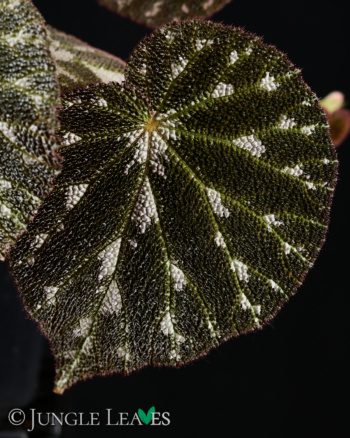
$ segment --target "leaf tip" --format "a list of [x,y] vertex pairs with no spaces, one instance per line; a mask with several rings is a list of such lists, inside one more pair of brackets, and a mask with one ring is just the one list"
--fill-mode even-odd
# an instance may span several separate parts
[[65,387],[55,386],[53,390],[53,393],[57,395],[63,395],[66,389]]

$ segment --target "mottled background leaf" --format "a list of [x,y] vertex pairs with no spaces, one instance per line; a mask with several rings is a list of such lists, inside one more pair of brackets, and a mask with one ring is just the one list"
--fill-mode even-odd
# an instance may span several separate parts
[[329,115],[330,130],[332,139],[335,146],[340,146],[346,139],[350,133],[350,109],[343,108]]
[[138,46],[127,68],[125,84],[103,84],[67,95],[63,100],[62,124],[64,167],[57,180],[57,186],[44,203],[38,215],[12,251],[12,267],[27,308],[49,338],[57,360],[57,391],[61,392],[78,380],[97,374],[133,371],[147,365],[177,365],[196,359],[228,338],[259,329],[273,317],[300,285],[315,259],[325,238],[336,175],[337,160],[330,140],[325,116],[316,97],[304,83],[298,70],[277,49],[265,45],[256,37],[237,29],[204,22],[188,22],[160,29]]
[[49,182],[56,172],[55,139],[55,132],[58,127],[56,119],[56,109],[59,103],[58,94],[58,86],[55,75],[55,67],[49,52],[46,32],[42,18],[31,3],[26,0],[0,0],[0,172],[0,257],[3,257],[5,249],[18,233],[24,229],[27,221],[38,207],[42,198],[48,191]]
[[350,110],[345,107],[345,97],[343,93],[338,91],[334,91],[321,100],[320,104],[326,112],[328,120],[330,127],[330,132],[332,140],[335,146],[340,146],[346,139],[350,133]]
[[105,6],[111,10],[127,17],[135,21],[151,27],[155,27],[174,20],[178,21],[198,17],[209,17],[231,1],[232,0],[144,0],[98,0],[100,4]]
[[57,72],[62,92],[96,83],[121,82],[124,78],[125,62],[118,58],[108,53],[90,46],[84,42],[72,36],[59,31],[49,26],[50,50],[53,58],[57,65]]

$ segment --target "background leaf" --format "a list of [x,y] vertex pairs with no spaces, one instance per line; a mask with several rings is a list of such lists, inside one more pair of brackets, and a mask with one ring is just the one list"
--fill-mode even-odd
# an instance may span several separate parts
[[147,365],[177,365],[196,359],[228,338],[260,328],[270,320],[300,285],[315,259],[324,240],[336,175],[337,160],[329,136],[326,120],[317,99],[285,56],[256,37],[237,29],[204,22],[188,22],[160,29],[139,45],[128,64],[125,84],[103,84],[67,95],[63,99],[62,124],[64,167],[55,189],[47,198],[34,221],[12,250],[12,267],[27,308],[50,339],[57,361],[57,391],[61,392],[78,380],[97,374],[132,371]]
[[346,139],[350,133],[350,110],[345,108],[345,97],[343,93],[338,91],[334,91],[329,94],[324,98],[320,102],[321,107],[323,107],[326,112],[328,120],[330,127],[330,133],[334,146],[340,146]]
[[59,31],[49,26],[50,51],[53,58],[57,65],[57,71],[59,82],[63,92],[96,83],[121,82],[124,78],[125,62],[120,59],[93,47],[72,36]]
[[108,0],[99,0],[100,4],[105,6],[112,11],[125,16],[135,21],[150,27],[155,27],[174,20],[178,21],[196,17],[209,17],[231,1],[232,0],[191,0],[187,1],[181,0]]
[[346,139],[350,133],[350,110],[348,109],[342,108],[329,115],[330,132],[333,142],[335,146],[340,146]]
[[0,168],[0,259],[4,256],[5,249],[13,240],[17,234],[25,228],[25,224],[38,207],[43,196],[47,193],[50,180],[55,175],[57,166],[55,132],[58,127],[55,108],[59,105],[58,88],[55,75],[55,67],[49,53],[46,32],[42,18],[30,2],[26,0],[1,0],[0,5]]

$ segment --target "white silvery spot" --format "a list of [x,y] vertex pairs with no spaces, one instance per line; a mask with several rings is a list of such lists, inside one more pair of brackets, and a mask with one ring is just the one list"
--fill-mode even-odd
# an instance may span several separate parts
[[322,163],[323,161],[323,164],[329,164],[330,162],[330,160],[328,159],[323,159]]
[[[166,178],[164,165],[160,162],[162,158],[166,158],[165,154],[168,146],[162,138],[155,132],[154,132],[152,136],[152,146],[150,152],[150,166],[153,172],[158,174],[160,176]],[[169,132],[169,138],[173,138],[176,139],[176,135],[172,137],[172,131],[164,130]]]
[[248,56],[252,53],[253,49],[253,48],[254,47],[250,46],[245,50],[245,54]]
[[35,262],[35,258],[33,257],[29,257],[27,260],[27,264],[30,266],[34,266]]
[[126,347],[119,347],[117,350],[117,354],[119,358],[124,359],[127,363],[130,359],[130,353]]
[[286,167],[282,170],[283,172],[293,176],[299,177],[300,176],[304,173],[303,169],[298,165],[297,165],[293,167]]
[[283,221],[281,221],[277,220],[274,214],[268,214],[270,215],[266,215],[265,214],[264,219],[267,224],[267,227],[269,231],[273,231],[272,230],[271,226],[278,226],[283,225]]
[[217,337],[219,334],[219,332],[215,330],[212,322],[208,319],[207,320],[207,326],[209,331],[212,338],[217,338]]
[[188,62],[188,60],[180,56],[179,59],[179,61],[180,62],[171,64],[171,71],[173,79],[180,75],[185,68]]
[[300,131],[304,134],[309,135],[307,136],[312,135],[316,128],[316,125],[308,125],[310,126],[305,126],[300,129]]
[[279,128],[287,130],[292,128],[296,126],[296,123],[294,118],[288,118],[288,116],[284,115],[282,115],[279,124]]
[[261,305],[254,305],[253,308],[253,310],[256,315],[260,315],[261,313]]
[[175,332],[173,321],[173,316],[168,309],[165,314],[161,322],[161,330],[165,336],[170,336],[172,343],[172,347],[169,353],[169,358],[171,359],[180,360],[181,358],[179,351],[180,344],[185,343],[185,338],[180,334]]
[[26,44],[29,38],[33,38],[36,36],[32,33],[27,31],[29,30],[24,28],[20,30],[19,29],[18,33],[9,34],[5,34],[5,38],[1,38],[9,45],[7,46],[13,47],[19,44]]
[[240,304],[243,310],[245,311],[250,310],[254,317],[254,321],[258,326],[259,324],[259,320],[257,316],[261,314],[261,305],[252,305],[244,293],[241,293],[240,298]]
[[205,40],[196,39],[195,44],[196,50],[198,51],[202,50],[202,49],[205,45]]
[[117,314],[121,311],[122,307],[122,300],[119,289],[117,283],[113,280],[110,285],[105,299],[101,309],[104,314]]
[[[73,106],[74,106],[74,102],[66,100],[65,100],[63,104],[64,108],[69,108]],[[59,73],[59,70],[58,71]]]
[[52,305],[54,305],[56,302],[56,295],[59,289],[58,287],[52,286],[48,286],[43,288],[46,296],[46,300],[47,304]]
[[313,182],[306,181],[305,183],[308,189],[315,190],[316,190],[317,187],[316,186]]
[[128,145],[132,145],[142,134],[146,134],[145,133],[143,129],[138,129],[140,130],[136,130],[125,133],[119,138],[122,139],[127,139],[127,143]]
[[177,332],[175,336],[177,343],[181,343],[185,342],[185,338],[181,335],[178,333]]
[[108,105],[107,101],[103,98],[99,98],[97,101],[97,104],[98,106],[103,108],[104,106],[104,108],[108,107]]
[[119,254],[121,243],[121,237],[108,245],[104,250],[99,253],[98,258],[102,263],[101,264],[99,273],[98,280],[101,281],[113,275],[117,265]]
[[27,88],[32,86],[32,78],[28,77],[23,77],[18,79],[14,82],[14,86],[20,88]]
[[215,213],[220,217],[224,217],[226,218],[230,216],[230,212],[227,208],[223,206],[220,193],[216,191],[213,189],[207,188],[207,193],[209,201]]
[[311,106],[313,102],[310,100],[304,100],[302,103],[303,106]]
[[166,111],[167,112],[161,113],[160,112],[157,116],[157,120],[164,120],[165,124],[164,122],[160,127],[159,125],[159,130],[161,130],[165,125],[168,129],[168,127],[176,127],[178,122],[179,121],[173,118],[168,119],[168,117],[172,116],[172,115],[177,113],[177,110],[173,108],[171,108]]
[[174,326],[172,321],[172,317],[169,310],[167,310],[161,322],[160,327],[164,335],[169,336],[174,335],[175,333]]
[[132,216],[132,219],[137,225],[141,234],[144,234],[149,226],[150,226],[153,220],[157,223],[159,219],[156,206],[155,201],[152,190],[148,177],[146,177]]
[[74,54],[69,51],[65,49],[61,48],[57,48],[52,47],[54,52],[54,56],[55,60],[57,60],[67,62],[74,60]]
[[[132,159],[127,165],[124,171],[124,174],[128,174],[131,167],[135,165],[136,163],[139,164],[143,164],[146,162],[148,153],[148,132],[144,132],[142,136],[137,140],[137,142],[134,155]],[[139,132],[140,131],[137,131],[131,135],[130,140],[130,144],[134,142],[136,139]]]
[[167,42],[171,44],[174,40],[174,33],[171,31],[165,31],[165,32],[161,30],[162,33],[164,33],[165,37],[167,41]]
[[79,325],[73,330],[73,334],[78,337],[87,337],[90,331],[92,325],[92,321],[90,317],[85,317],[87,318],[81,318],[79,321]]
[[292,247],[291,245],[286,242],[283,243],[284,249],[284,251],[286,255],[290,254]]
[[283,292],[282,288],[274,281],[275,280],[270,279],[268,281],[272,289],[278,291]]
[[48,236],[47,234],[43,233],[42,234],[36,235],[33,241],[32,246],[33,249],[39,249],[44,243]]
[[253,135],[252,135],[241,137],[233,140],[234,144],[243,149],[248,151],[249,152],[254,156],[260,157],[266,150],[265,146],[262,143],[257,137]]
[[[158,120],[160,120],[164,118],[166,119],[167,117],[177,113],[177,111],[173,108],[171,108],[165,112],[158,115]],[[171,125],[172,127],[175,121],[173,120],[174,121],[166,120],[168,126],[171,121]]]
[[2,217],[10,218],[12,215],[12,213],[10,209],[6,206],[2,204],[0,207],[0,215],[4,216]]
[[44,98],[42,95],[36,94],[31,94],[30,96],[34,104],[38,107],[41,105],[42,105]]
[[176,291],[180,291],[183,290],[183,289],[186,284],[186,279],[184,274],[183,271],[173,264],[171,264],[171,275],[173,283],[173,286]]
[[172,349],[169,354],[169,358],[172,360],[177,360],[177,361],[181,359],[181,357],[178,352],[174,349]]
[[234,260],[233,260],[231,264],[231,268],[237,275],[240,281],[248,282],[249,280],[248,268],[245,264],[240,261],[236,259]]
[[264,78],[261,80],[260,87],[268,91],[274,91],[278,88],[279,84],[277,84],[275,79],[272,75],[271,77],[269,72],[267,72]]
[[12,10],[17,8],[21,6],[22,4],[22,0],[10,0],[7,5],[6,5],[9,10]]
[[2,190],[11,189],[12,187],[12,183],[9,181],[2,179],[0,179],[0,190]]
[[215,238],[214,240],[217,246],[221,247],[226,248],[226,244],[222,235],[221,232],[218,231],[216,234]]
[[248,299],[244,293],[241,293],[240,298],[240,304],[243,310],[247,310],[252,308],[250,301]]
[[63,135],[62,145],[65,146],[73,145],[74,144],[81,140],[81,137],[73,133],[69,132],[68,132]]
[[17,142],[17,138],[13,130],[9,125],[7,122],[0,121],[0,134],[2,133],[5,137],[13,143],[15,143]]
[[39,130],[38,126],[37,126],[33,124],[29,126],[28,131],[34,134]]
[[144,62],[139,69],[139,73],[144,76],[147,74],[147,66]]
[[106,83],[115,82],[122,83],[124,79],[124,75],[122,73],[107,69],[102,66],[97,66],[88,62],[89,61],[81,60],[81,63],[93,72],[98,78],[101,82]]
[[173,140],[177,140],[177,134],[174,128],[176,125],[174,122],[170,121],[168,121],[166,127],[163,127],[159,129],[159,132],[168,140],[172,139]]
[[64,230],[65,228],[64,224],[63,222],[59,222],[57,226],[57,231],[59,232]]
[[57,50],[61,47],[62,47],[61,43],[59,41],[55,40],[51,40],[50,43],[50,50],[54,51]]
[[150,18],[157,16],[161,10],[161,9],[163,5],[163,0],[161,0],[152,4],[152,8],[145,12],[145,17]]
[[[24,151],[22,155],[23,162],[29,166],[33,166],[32,165],[36,166],[38,162],[38,161],[43,162],[45,162],[43,156],[37,157],[39,158],[34,158],[34,156],[27,155]],[[30,194],[30,196],[34,197],[36,196],[32,194]],[[36,197],[38,200],[39,198]],[[55,173],[57,174],[56,171]]]
[[234,50],[230,53],[229,60],[230,64],[232,65],[238,60],[239,56],[236,50]]
[[66,192],[66,208],[69,210],[73,209],[74,207],[80,200],[84,195],[88,187],[88,184],[78,184],[80,185],[69,186]]
[[214,98],[229,96],[233,94],[234,90],[232,85],[230,84],[223,83],[219,83],[214,90],[211,95]]

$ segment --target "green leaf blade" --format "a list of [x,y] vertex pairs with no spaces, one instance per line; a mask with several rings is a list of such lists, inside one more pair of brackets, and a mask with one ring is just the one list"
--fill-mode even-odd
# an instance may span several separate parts
[[[300,78],[300,74],[279,51],[263,44],[259,39],[242,31],[209,23],[191,22],[166,27],[141,43],[130,60],[124,85],[105,84],[72,93],[63,98],[62,133],[68,144],[63,148],[64,166],[55,189],[46,200],[34,222],[12,251],[12,268],[21,288],[28,309],[50,339],[57,359],[57,390],[61,391],[83,378],[97,374],[133,371],[150,364],[174,366],[194,360],[227,339],[260,328],[270,320],[300,285],[313,263],[324,240],[336,175],[337,161],[329,137],[325,117],[313,94]],[[46,243],[34,246],[44,234]],[[203,73],[210,59],[210,69]]]
[[55,153],[56,145],[55,133],[58,128],[56,109],[59,103],[58,88],[55,73],[55,67],[49,55],[46,30],[42,19],[30,2],[25,0],[3,0],[1,3],[0,18],[0,90],[1,103],[0,114],[0,253],[2,259],[8,246],[23,229],[40,204],[42,198],[48,193],[50,182],[57,172],[59,159]]

